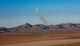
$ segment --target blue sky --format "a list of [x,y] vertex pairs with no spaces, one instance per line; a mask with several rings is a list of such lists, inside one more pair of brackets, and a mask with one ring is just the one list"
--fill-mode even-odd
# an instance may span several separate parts
[[23,24],[27,23],[34,24],[41,24],[42,23],[38,17],[36,16],[35,11],[36,8],[39,8],[39,11],[41,15],[42,16],[47,20],[49,24],[53,24],[68,23],[80,23],[80,0],[0,0],[0,27],[13,27]]

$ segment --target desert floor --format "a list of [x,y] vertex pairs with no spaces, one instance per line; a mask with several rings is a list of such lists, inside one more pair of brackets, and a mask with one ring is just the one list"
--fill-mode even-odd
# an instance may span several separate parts
[[63,40],[52,40],[40,41],[33,42],[25,43],[19,43],[15,44],[3,45],[4,46],[44,46],[55,45],[66,44],[73,43],[80,42],[80,39],[65,39]]
[[76,42],[78,43],[72,43],[66,44],[54,45],[47,45],[50,46],[80,46],[80,42]]
[[[53,41],[52,43],[53,43],[53,45],[52,44],[51,45],[46,45],[46,46],[53,46],[54,45],[54,46],[61,46],[64,45],[65,46],[66,45],[66,46],[71,46],[72,45],[80,46],[79,42],[80,43],[79,39],[80,40],[80,33],[46,33],[44,34],[44,33],[41,34],[41,33],[26,33],[26,34],[25,33],[21,33],[21,34],[25,34],[25,35],[0,35],[0,46],[4,46],[4,45],[14,45],[15,44],[25,43],[25,44],[32,43],[32,42],[37,42],[36,45],[39,41],[42,41],[41,44],[43,41],[46,41],[47,42],[47,41]],[[60,45],[59,44],[57,45],[54,44],[56,41],[54,42],[54,40],[61,40],[60,42],[62,42],[62,40],[71,40],[72,39],[72,42],[66,44],[60,44]],[[73,42],[73,41],[76,41],[76,42]],[[63,42],[65,43],[66,41]],[[73,44],[74,43],[74,44]]]

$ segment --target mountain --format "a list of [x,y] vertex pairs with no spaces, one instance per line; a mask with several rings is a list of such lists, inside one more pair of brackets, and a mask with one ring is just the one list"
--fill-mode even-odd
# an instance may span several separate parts
[[10,28],[0,27],[0,32],[40,32],[44,31],[53,32],[80,32],[80,24],[67,23],[66,24],[62,23],[64,24],[52,25],[44,25],[42,24],[32,25],[28,23],[25,23],[27,24],[17,26],[17,27]]
[[37,26],[43,29],[48,29],[50,28],[46,25],[40,24],[38,24],[34,26]]
[[0,27],[0,33],[5,32],[10,32],[9,29],[4,27]]
[[28,23],[26,23],[26,24],[15,27],[11,28],[10,30],[13,32],[25,32],[31,29],[32,27],[32,25]]

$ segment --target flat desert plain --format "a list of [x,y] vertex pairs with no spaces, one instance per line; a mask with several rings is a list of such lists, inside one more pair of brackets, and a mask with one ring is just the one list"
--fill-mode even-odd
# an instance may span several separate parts
[[[43,43],[44,44],[44,41],[46,43],[50,42],[51,40],[52,44],[50,45],[48,44],[46,46],[72,46],[75,45],[75,46],[80,46],[80,41],[79,40],[80,40],[80,33],[25,33],[25,32],[24,33],[19,33],[19,35],[17,35],[18,33],[11,33],[11,35],[9,35],[9,33],[5,33],[3,35],[0,35],[0,46],[11,46],[11,45],[16,46],[14,44],[19,44],[17,46],[19,46],[20,45],[20,43],[25,43],[25,44],[28,44],[29,43],[29,44],[34,44],[32,46],[34,45],[35,46],[35,45],[37,46],[36,44],[41,45],[39,43],[41,42],[41,44]],[[56,42],[56,40],[59,40],[62,42],[64,41],[64,43],[66,43],[67,41],[71,43],[63,44],[62,43],[57,45],[55,45],[54,43],[58,43],[58,41]],[[69,41],[72,40],[72,42]],[[35,42],[35,43],[32,43],[32,42]],[[15,35],[12,35],[15,34]],[[75,41],[77,41],[75,42]],[[22,45],[23,46],[23,44]],[[7,34],[8,34],[8,35]],[[55,40],[55,41],[54,40]],[[64,40],[65,40],[65,41]],[[40,42],[39,42],[40,41]],[[41,42],[42,41],[42,42]],[[77,42],[78,41],[78,42]],[[39,42],[39,43],[38,43]],[[27,46],[27,45],[26,46]],[[31,46],[31,45],[30,45]],[[42,46],[42,45],[41,46]],[[43,46],[44,46],[44,45]]]
[[78,43],[71,43],[67,44],[55,45],[47,45],[50,46],[80,46],[80,42]]

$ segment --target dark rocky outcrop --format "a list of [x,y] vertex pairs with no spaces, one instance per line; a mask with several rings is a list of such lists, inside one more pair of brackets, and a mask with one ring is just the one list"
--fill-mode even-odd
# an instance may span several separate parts
[[0,32],[10,32],[9,29],[10,28],[0,27]]

